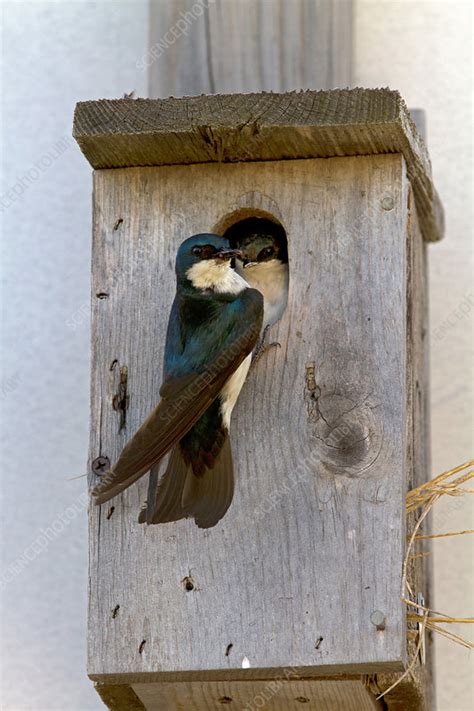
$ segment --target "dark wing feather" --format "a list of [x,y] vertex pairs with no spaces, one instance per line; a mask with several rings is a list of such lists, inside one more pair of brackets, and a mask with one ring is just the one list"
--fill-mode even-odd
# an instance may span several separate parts
[[189,470],[182,495],[181,502],[183,510],[188,517],[193,515],[196,525],[200,528],[210,528],[217,524],[225,514],[232,501],[234,489],[233,463],[229,436],[227,434],[212,469],[206,469],[202,476],[197,477]]
[[147,503],[140,513],[139,522],[151,524],[156,522],[163,523],[179,520],[187,516],[182,506],[182,495],[188,473],[188,467],[182,457],[179,445],[176,445],[171,452],[165,474],[160,478],[159,473],[160,465],[155,465],[151,468],[148,488]]
[[179,312],[179,306],[180,300],[177,294],[173,302],[168,323],[164,352],[163,371],[163,383],[172,375],[173,363],[177,357],[182,355],[185,345]]
[[190,373],[176,378],[170,377],[164,383],[160,391],[161,401],[125,447],[115,465],[91,492],[97,504],[103,503],[122,491],[143,475],[167,453],[189,430],[213,402],[228,379],[254,347],[258,339],[262,321],[263,309],[263,299],[259,291],[247,288],[238,298],[239,306],[238,315],[219,352],[200,372]]

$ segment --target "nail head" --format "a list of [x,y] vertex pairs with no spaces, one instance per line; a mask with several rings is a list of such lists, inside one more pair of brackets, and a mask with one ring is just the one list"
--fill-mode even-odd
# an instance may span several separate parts
[[394,201],[393,197],[389,196],[387,196],[382,199],[382,208],[387,211],[393,210],[394,206]]
[[370,621],[376,626],[377,630],[381,631],[385,629],[386,622],[386,618],[384,614],[379,610],[375,610],[370,617]]

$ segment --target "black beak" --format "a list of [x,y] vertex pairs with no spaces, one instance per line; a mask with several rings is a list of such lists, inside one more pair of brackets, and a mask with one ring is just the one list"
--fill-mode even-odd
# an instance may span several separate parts
[[234,258],[242,259],[243,255],[241,251],[236,249],[228,249],[226,250],[222,250],[214,254],[213,257],[215,259],[226,260],[230,260]]

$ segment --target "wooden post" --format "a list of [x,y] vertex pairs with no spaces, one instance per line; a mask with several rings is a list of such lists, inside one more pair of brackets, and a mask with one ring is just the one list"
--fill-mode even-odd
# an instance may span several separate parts
[[149,67],[150,96],[159,97],[221,93],[263,91],[287,91],[295,89],[328,89],[350,86],[352,77],[352,0],[181,0],[150,0],[150,47],[143,59],[143,65]]
[[[374,693],[387,687],[392,673],[402,670],[407,657],[406,610],[400,596],[406,532],[404,494],[426,475],[424,306],[425,294],[424,243],[442,236],[442,211],[431,179],[428,155],[398,94],[385,89],[157,100],[84,102],[76,108],[74,135],[95,171],[94,188],[92,420],[90,461],[106,456],[112,461],[158,399],[165,329],[174,289],[173,260],[179,242],[194,232],[219,230],[246,210],[263,211],[279,219],[287,231],[290,263],[289,307],[272,334],[283,348],[271,351],[249,378],[236,409],[232,431],[237,479],[236,498],[221,524],[205,532],[189,521],[149,527],[137,524],[138,511],[147,491],[143,480],[105,506],[91,508],[89,673],[110,708],[180,709],[259,708],[263,697],[269,709],[356,709],[380,708]],[[404,710],[425,708],[424,671],[420,665],[414,683],[408,678],[403,688]],[[428,592],[420,565],[410,570],[414,591]],[[400,709],[400,690],[385,701]]]

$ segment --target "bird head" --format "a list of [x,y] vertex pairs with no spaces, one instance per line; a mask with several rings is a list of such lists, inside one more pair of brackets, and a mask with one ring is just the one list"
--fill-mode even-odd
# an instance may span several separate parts
[[244,268],[249,268],[276,260],[282,263],[287,263],[286,235],[282,226],[266,218],[251,217],[241,221],[232,226],[226,233],[229,243],[242,252],[241,260]]
[[179,282],[190,282],[194,288],[204,290],[219,286],[225,278],[231,264],[231,260],[235,258],[242,258],[242,253],[237,249],[231,249],[228,240],[221,236],[209,232],[192,236],[183,242],[179,247],[176,259],[176,273]]

